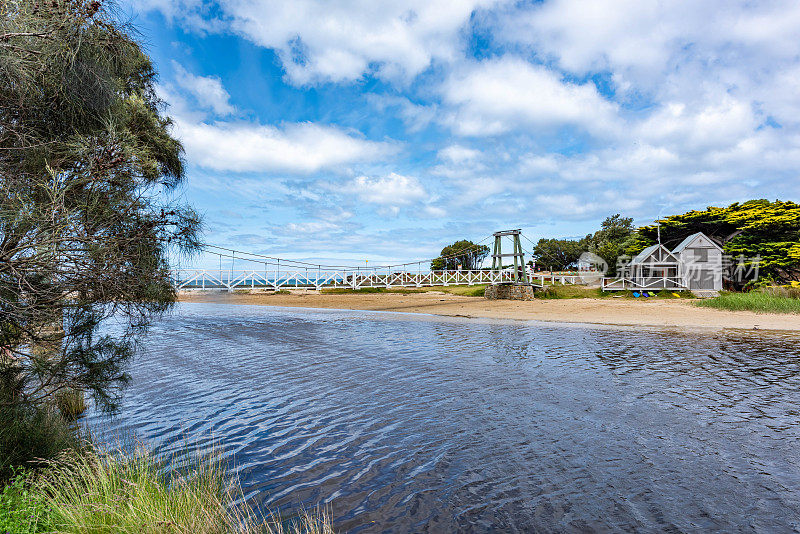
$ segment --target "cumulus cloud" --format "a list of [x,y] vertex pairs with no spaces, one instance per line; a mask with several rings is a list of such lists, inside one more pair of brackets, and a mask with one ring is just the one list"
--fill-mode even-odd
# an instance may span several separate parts
[[507,42],[531,44],[541,53],[551,54],[565,68],[572,71],[637,70],[649,75],[682,58],[716,59],[724,63],[758,55],[768,55],[775,59],[790,59],[794,57],[800,32],[800,5],[791,0],[756,3],[745,0],[713,0],[701,2],[690,0],[675,0],[668,2],[643,2],[635,0],[597,0],[589,3],[578,0],[550,0],[526,9],[508,11],[500,23],[505,31],[496,35]]
[[350,132],[335,127],[311,123],[293,123],[280,126],[262,125],[244,122],[195,122],[178,120],[176,124],[176,133],[183,143],[189,160],[200,167],[221,171],[244,172],[266,172],[283,171],[301,173],[308,173],[340,167],[344,165],[378,159],[396,152],[396,147],[390,143],[370,141]]
[[350,189],[357,194],[359,198],[365,202],[386,206],[396,207],[424,199],[428,195],[418,178],[391,173],[385,176],[374,177],[360,176],[354,179],[350,184]]
[[[448,62],[457,57],[461,48],[461,32],[475,10],[510,0],[408,0],[404,1],[382,0],[348,0],[333,2],[322,0],[229,0],[217,4],[217,16],[205,23],[203,29],[225,27],[258,45],[275,50],[279,55],[289,80],[298,85],[323,82],[337,82],[357,80],[367,73],[389,80],[409,80],[425,70],[435,61]],[[167,16],[182,16],[191,21],[205,20],[197,14],[208,10],[206,4],[195,0],[168,2],[161,0],[145,0],[148,9],[159,9]]]
[[517,127],[556,127],[566,125],[573,125],[595,133],[606,133],[616,128],[616,106],[603,98],[592,83],[579,84],[565,81],[555,72],[514,57],[505,57],[473,64],[453,73],[444,84],[442,90],[444,101],[454,108],[448,123],[458,134],[474,136],[493,135],[504,133]]
[[[651,2],[628,0],[545,0],[541,2],[410,0],[363,2],[243,0],[145,0],[188,28],[237,34],[278,54],[287,82],[301,92],[313,83],[321,96],[329,90],[356,96],[324,111],[325,120],[356,128],[307,123],[266,124],[219,120],[234,107],[219,79],[178,71],[170,91],[205,102],[218,121],[192,106],[181,107],[176,127],[187,148],[188,160],[207,169],[240,172],[279,171],[304,175],[280,191],[302,212],[287,230],[363,239],[381,222],[359,204],[368,204],[379,216],[399,212],[411,218],[441,218],[463,231],[453,217],[492,227],[494,221],[587,221],[587,230],[606,215],[619,211],[647,221],[661,212],[672,212],[756,197],[800,196],[800,3],[788,0],[728,0]],[[397,144],[367,140],[357,129],[374,134],[381,131],[394,138],[405,137],[409,149],[396,158]],[[341,206],[353,217],[345,222],[318,217],[320,210]],[[370,230],[359,236],[342,230],[348,224],[362,224]],[[470,31],[478,25],[481,34],[477,53]],[[314,176],[324,170],[338,176]]]
[[181,65],[173,61],[173,66],[176,72],[175,80],[177,85],[192,95],[199,106],[205,109],[213,110],[214,113],[224,116],[232,113],[236,110],[229,102],[230,96],[219,78],[214,76],[198,76],[189,72]]
[[759,123],[749,103],[723,96],[720,101],[711,103],[692,110],[686,105],[680,102],[670,102],[660,107],[638,125],[635,133],[642,139],[648,142],[673,147],[678,146],[695,151],[702,151],[734,145],[756,130]]
[[797,122],[797,114],[783,106],[797,84],[784,74],[796,68],[800,45],[800,3],[793,0],[775,0],[768,2],[713,0],[699,2],[692,0],[675,0],[668,2],[643,2],[635,0],[600,0],[589,2],[578,0],[551,0],[521,9],[509,9],[493,20],[496,39],[515,47],[523,47],[541,57],[552,59],[560,69],[576,74],[609,73],[621,96],[645,94],[659,102],[678,100],[687,104],[709,102],[726,94],[757,99],[765,111],[780,116],[781,120]]
[[480,155],[480,151],[455,144],[456,145],[451,145],[439,150],[438,155],[439,159],[445,160],[457,164],[463,163],[475,160]]

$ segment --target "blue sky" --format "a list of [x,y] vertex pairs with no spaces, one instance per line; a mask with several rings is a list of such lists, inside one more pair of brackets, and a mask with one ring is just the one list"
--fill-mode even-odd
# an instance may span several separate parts
[[671,1],[549,0],[542,2],[471,0],[291,0],[146,0],[121,4],[122,14],[136,26],[160,74],[159,91],[175,121],[174,133],[185,144],[188,173],[181,197],[205,214],[208,243],[293,259],[386,262],[434,257],[444,245],[462,238],[477,240],[496,230],[521,227],[530,238],[579,236],[595,230],[605,216],[619,212],[645,225],[658,216],[755,198],[798,200],[800,159],[800,3],[793,1]]

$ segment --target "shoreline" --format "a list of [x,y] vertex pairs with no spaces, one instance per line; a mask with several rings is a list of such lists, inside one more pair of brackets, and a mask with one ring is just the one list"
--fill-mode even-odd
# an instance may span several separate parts
[[635,327],[656,327],[702,329],[770,330],[796,332],[800,331],[800,317],[794,314],[762,314],[746,311],[730,311],[694,306],[693,300],[621,299],[604,298],[546,299],[529,301],[495,300],[450,294],[435,290],[418,293],[341,293],[331,294],[302,290],[283,293],[206,291],[192,290],[179,292],[178,302],[210,303],[390,312],[417,313],[448,317],[553,322]]

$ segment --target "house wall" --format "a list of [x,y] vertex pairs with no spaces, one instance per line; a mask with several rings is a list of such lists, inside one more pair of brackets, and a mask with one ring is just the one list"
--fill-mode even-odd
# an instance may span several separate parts
[[690,290],[722,290],[722,252],[716,247],[702,243],[694,243],[679,253],[681,261],[681,275],[686,281]]
[[623,271],[622,276],[630,279],[632,283],[648,289],[654,289],[672,282],[665,282],[662,276],[654,276],[648,272],[648,268],[667,268],[666,276],[673,279],[679,287],[684,284],[691,290],[714,290],[718,291],[722,289],[722,252],[718,246],[705,235],[699,234],[692,239],[687,246],[678,252],[670,252],[662,245],[642,252]]

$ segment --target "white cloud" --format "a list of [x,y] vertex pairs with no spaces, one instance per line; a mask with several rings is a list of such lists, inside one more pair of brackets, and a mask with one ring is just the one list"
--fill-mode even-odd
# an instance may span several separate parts
[[436,104],[426,105],[417,104],[404,97],[367,94],[366,99],[371,104],[381,113],[392,112],[396,112],[399,117],[404,123],[408,132],[412,133],[421,131],[431,123],[436,117],[438,110]]
[[473,64],[450,76],[443,86],[443,99],[455,109],[449,120],[451,127],[459,134],[472,136],[493,135],[504,133],[514,128],[551,127],[574,125],[594,133],[607,133],[617,128],[616,106],[602,98],[593,83],[580,84],[563,81],[558,75],[542,66],[533,65],[518,58],[507,57]]
[[777,0],[766,2],[752,2],[745,0],[710,0],[699,2],[692,0],[673,0],[669,2],[644,2],[637,0],[596,0],[590,3],[579,0],[551,0],[523,10],[510,10],[501,23],[505,31],[497,36],[509,42],[533,44],[539,51],[555,56],[563,67],[572,71],[620,70],[630,68],[650,72],[661,69],[678,57],[697,57],[727,61],[743,58],[754,53],[790,58],[794,55],[800,35],[800,5],[792,0]]
[[393,173],[384,176],[371,178],[366,176],[359,176],[350,183],[349,188],[365,202],[381,205],[396,207],[402,205],[407,205],[426,198],[427,194],[419,180],[413,177],[405,176]]
[[424,71],[435,61],[450,62],[460,54],[460,32],[474,11],[482,6],[496,4],[499,0],[409,0],[402,2],[391,0],[348,0],[333,2],[322,0],[230,0],[220,5],[225,20],[233,30],[259,45],[276,50],[291,81],[296,84],[351,81],[373,72],[382,78],[392,80],[408,80]]
[[341,229],[340,225],[334,223],[323,221],[311,221],[313,222],[297,223],[288,223],[282,230],[294,235],[317,235],[321,233],[328,233]]
[[688,105],[709,102],[725,92],[736,98],[757,99],[766,110],[779,114],[783,121],[798,122],[796,102],[793,111],[782,108],[788,95],[796,94],[791,87],[779,82],[786,70],[795,68],[800,51],[800,4],[794,0],[771,0],[763,3],[746,0],[672,0],[668,2],[643,2],[639,0],[551,0],[522,9],[510,9],[494,20],[495,35],[502,42],[515,47],[525,47],[540,57],[552,59],[559,68],[581,75],[608,71],[621,96],[644,94],[658,102],[679,101]]
[[748,103],[723,96],[720,100],[692,111],[685,104],[678,102],[669,103],[661,107],[638,125],[636,133],[646,142],[680,147],[697,152],[715,148],[731,146],[750,134],[759,125],[751,107]]
[[480,156],[480,151],[461,146],[462,145],[451,145],[443,149],[439,150],[438,155],[439,159],[445,160],[457,164],[469,162],[474,160]]
[[[461,229],[458,218],[483,226],[510,221],[555,220],[554,235],[565,221],[588,221],[619,211],[646,221],[660,212],[669,213],[755,197],[788,198],[800,194],[800,6],[795,0],[681,0],[652,2],[635,0],[545,0],[541,2],[384,0],[328,2],[321,0],[226,0],[218,5],[200,0],[146,0],[195,30],[235,32],[260,45],[276,50],[291,84],[349,83],[353,92],[381,91],[322,110],[322,115],[355,126],[380,114],[368,131],[393,130],[401,120],[412,147],[406,160],[382,161],[397,145],[368,140],[353,130],[305,123],[276,126],[210,120],[197,106],[184,105],[176,116],[191,161],[211,170],[272,171],[313,174],[294,183],[274,185],[302,211],[285,231],[329,234],[339,246],[347,235],[354,247],[382,223],[379,216],[402,211],[410,218],[440,218]],[[170,92],[204,101],[217,114],[229,113],[230,99],[215,79],[187,75],[174,82]],[[487,59],[475,60],[470,53],[468,28],[477,22],[487,33]],[[344,208],[346,221],[320,216],[322,209]],[[190,18],[213,4],[218,15],[195,23]],[[342,171],[342,177],[312,176],[316,171]],[[363,235],[350,232],[350,224],[369,226]],[[374,77],[394,84],[364,83],[360,80]],[[354,172],[352,165],[361,162],[373,165]],[[379,215],[359,207],[367,202]]]
[[390,143],[370,141],[338,128],[311,123],[292,123],[280,127],[242,122],[194,122],[177,120],[176,132],[184,145],[189,161],[202,167],[219,171],[248,172],[266,172],[281,171],[301,173],[308,173],[340,167],[349,164],[379,159],[395,152],[396,147]]
[[200,107],[211,110],[218,115],[224,116],[233,113],[236,109],[229,103],[230,95],[223,86],[222,82],[218,77],[210,76],[205,77],[195,75],[189,72],[181,65],[173,61],[173,66],[176,72],[175,80],[177,85],[194,96],[196,101]]

